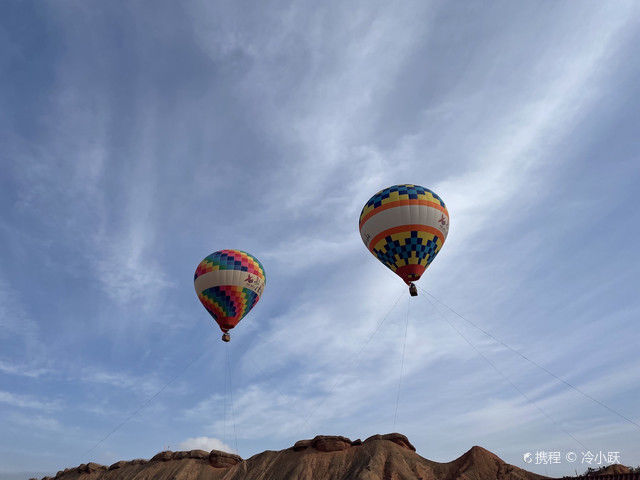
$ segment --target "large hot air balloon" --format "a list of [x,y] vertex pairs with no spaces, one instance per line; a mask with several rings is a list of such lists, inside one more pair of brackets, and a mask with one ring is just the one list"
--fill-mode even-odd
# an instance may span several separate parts
[[386,188],[375,194],[364,206],[360,216],[359,227],[362,240],[372,254],[404,280],[409,285],[411,296],[417,296],[417,289],[413,282],[417,281],[439,252],[447,236],[449,225],[449,215],[444,203],[437,194],[426,188],[417,185],[405,184]]
[[195,289],[199,299],[223,332],[222,340],[226,342],[230,340],[229,330],[235,327],[242,318],[246,316],[258,301],[263,291],[266,281],[264,269],[260,261],[253,256],[245,252],[237,250],[223,250],[212,253],[202,260],[195,271],[194,278]]

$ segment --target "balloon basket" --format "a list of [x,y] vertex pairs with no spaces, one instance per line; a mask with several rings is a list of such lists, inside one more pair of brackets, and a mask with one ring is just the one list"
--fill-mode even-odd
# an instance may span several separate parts
[[222,341],[227,342],[231,341],[230,340],[230,336],[229,333],[225,332],[222,336]]
[[411,296],[418,296],[418,293],[416,285],[414,283],[410,283],[409,288],[409,292]]

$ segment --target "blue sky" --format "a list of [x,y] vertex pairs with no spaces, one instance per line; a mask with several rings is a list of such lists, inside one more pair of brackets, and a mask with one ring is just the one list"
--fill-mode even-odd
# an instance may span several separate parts
[[[617,411],[639,423],[640,374],[637,280],[639,268],[640,92],[640,12],[636,2],[261,2],[186,2],[4,2],[0,7],[0,394],[0,463],[4,472],[50,472],[92,460],[107,464],[120,459],[148,457],[163,449],[231,447],[245,457],[319,434],[341,434],[355,438],[393,431],[405,433],[424,457],[447,462],[477,443],[517,466],[556,476],[586,469],[587,464],[525,465],[522,454],[537,451],[619,451],[623,463],[640,465],[640,430],[563,385],[422,295],[410,303],[403,283],[365,251],[356,228],[361,207],[375,191],[396,183],[416,183],[437,191],[451,213],[451,229],[444,248],[419,285],[509,345]],[[260,303],[236,329],[228,346],[198,301],[191,283],[195,267],[205,255],[223,248],[243,249],[260,258],[266,269],[268,283]],[[230,347],[235,427],[225,409],[225,347]],[[151,404],[88,454],[89,449],[176,376]],[[448,323],[452,323],[517,386],[517,390],[472,349]],[[409,325],[397,417],[394,421],[407,310]],[[364,343],[400,295],[400,300],[370,342]]]

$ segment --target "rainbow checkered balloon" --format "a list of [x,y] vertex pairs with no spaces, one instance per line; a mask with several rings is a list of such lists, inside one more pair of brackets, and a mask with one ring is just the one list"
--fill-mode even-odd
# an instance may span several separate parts
[[449,230],[449,214],[443,201],[437,194],[427,188],[411,184],[391,186],[376,193],[363,207],[359,221],[359,229],[364,244],[377,259],[403,279],[408,284],[418,280],[442,248]]
[[266,282],[264,268],[258,259],[248,253],[237,250],[220,250],[209,255],[200,262],[194,274],[194,284],[197,295],[204,307],[218,324],[221,330],[225,333],[236,326],[241,319],[255,306],[263,292]]

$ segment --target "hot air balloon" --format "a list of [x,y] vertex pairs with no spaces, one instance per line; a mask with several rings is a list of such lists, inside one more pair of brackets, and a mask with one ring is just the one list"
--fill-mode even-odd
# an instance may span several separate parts
[[449,215],[445,205],[439,196],[430,190],[419,185],[406,184],[391,186],[376,193],[363,207],[359,221],[360,234],[364,243],[372,254],[404,280],[409,285],[410,295],[417,296],[417,288],[413,282],[418,280],[439,252],[447,236],[449,227]]
[[209,255],[200,262],[194,274],[194,286],[199,299],[205,308],[217,323],[223,332],[222,340],[226,342],[230,340],[229,330],[235,327],[248,313],[255,305],[262,294],[266,281],[264,268],[258,259],[248,253],[237,250],[220,250]]

